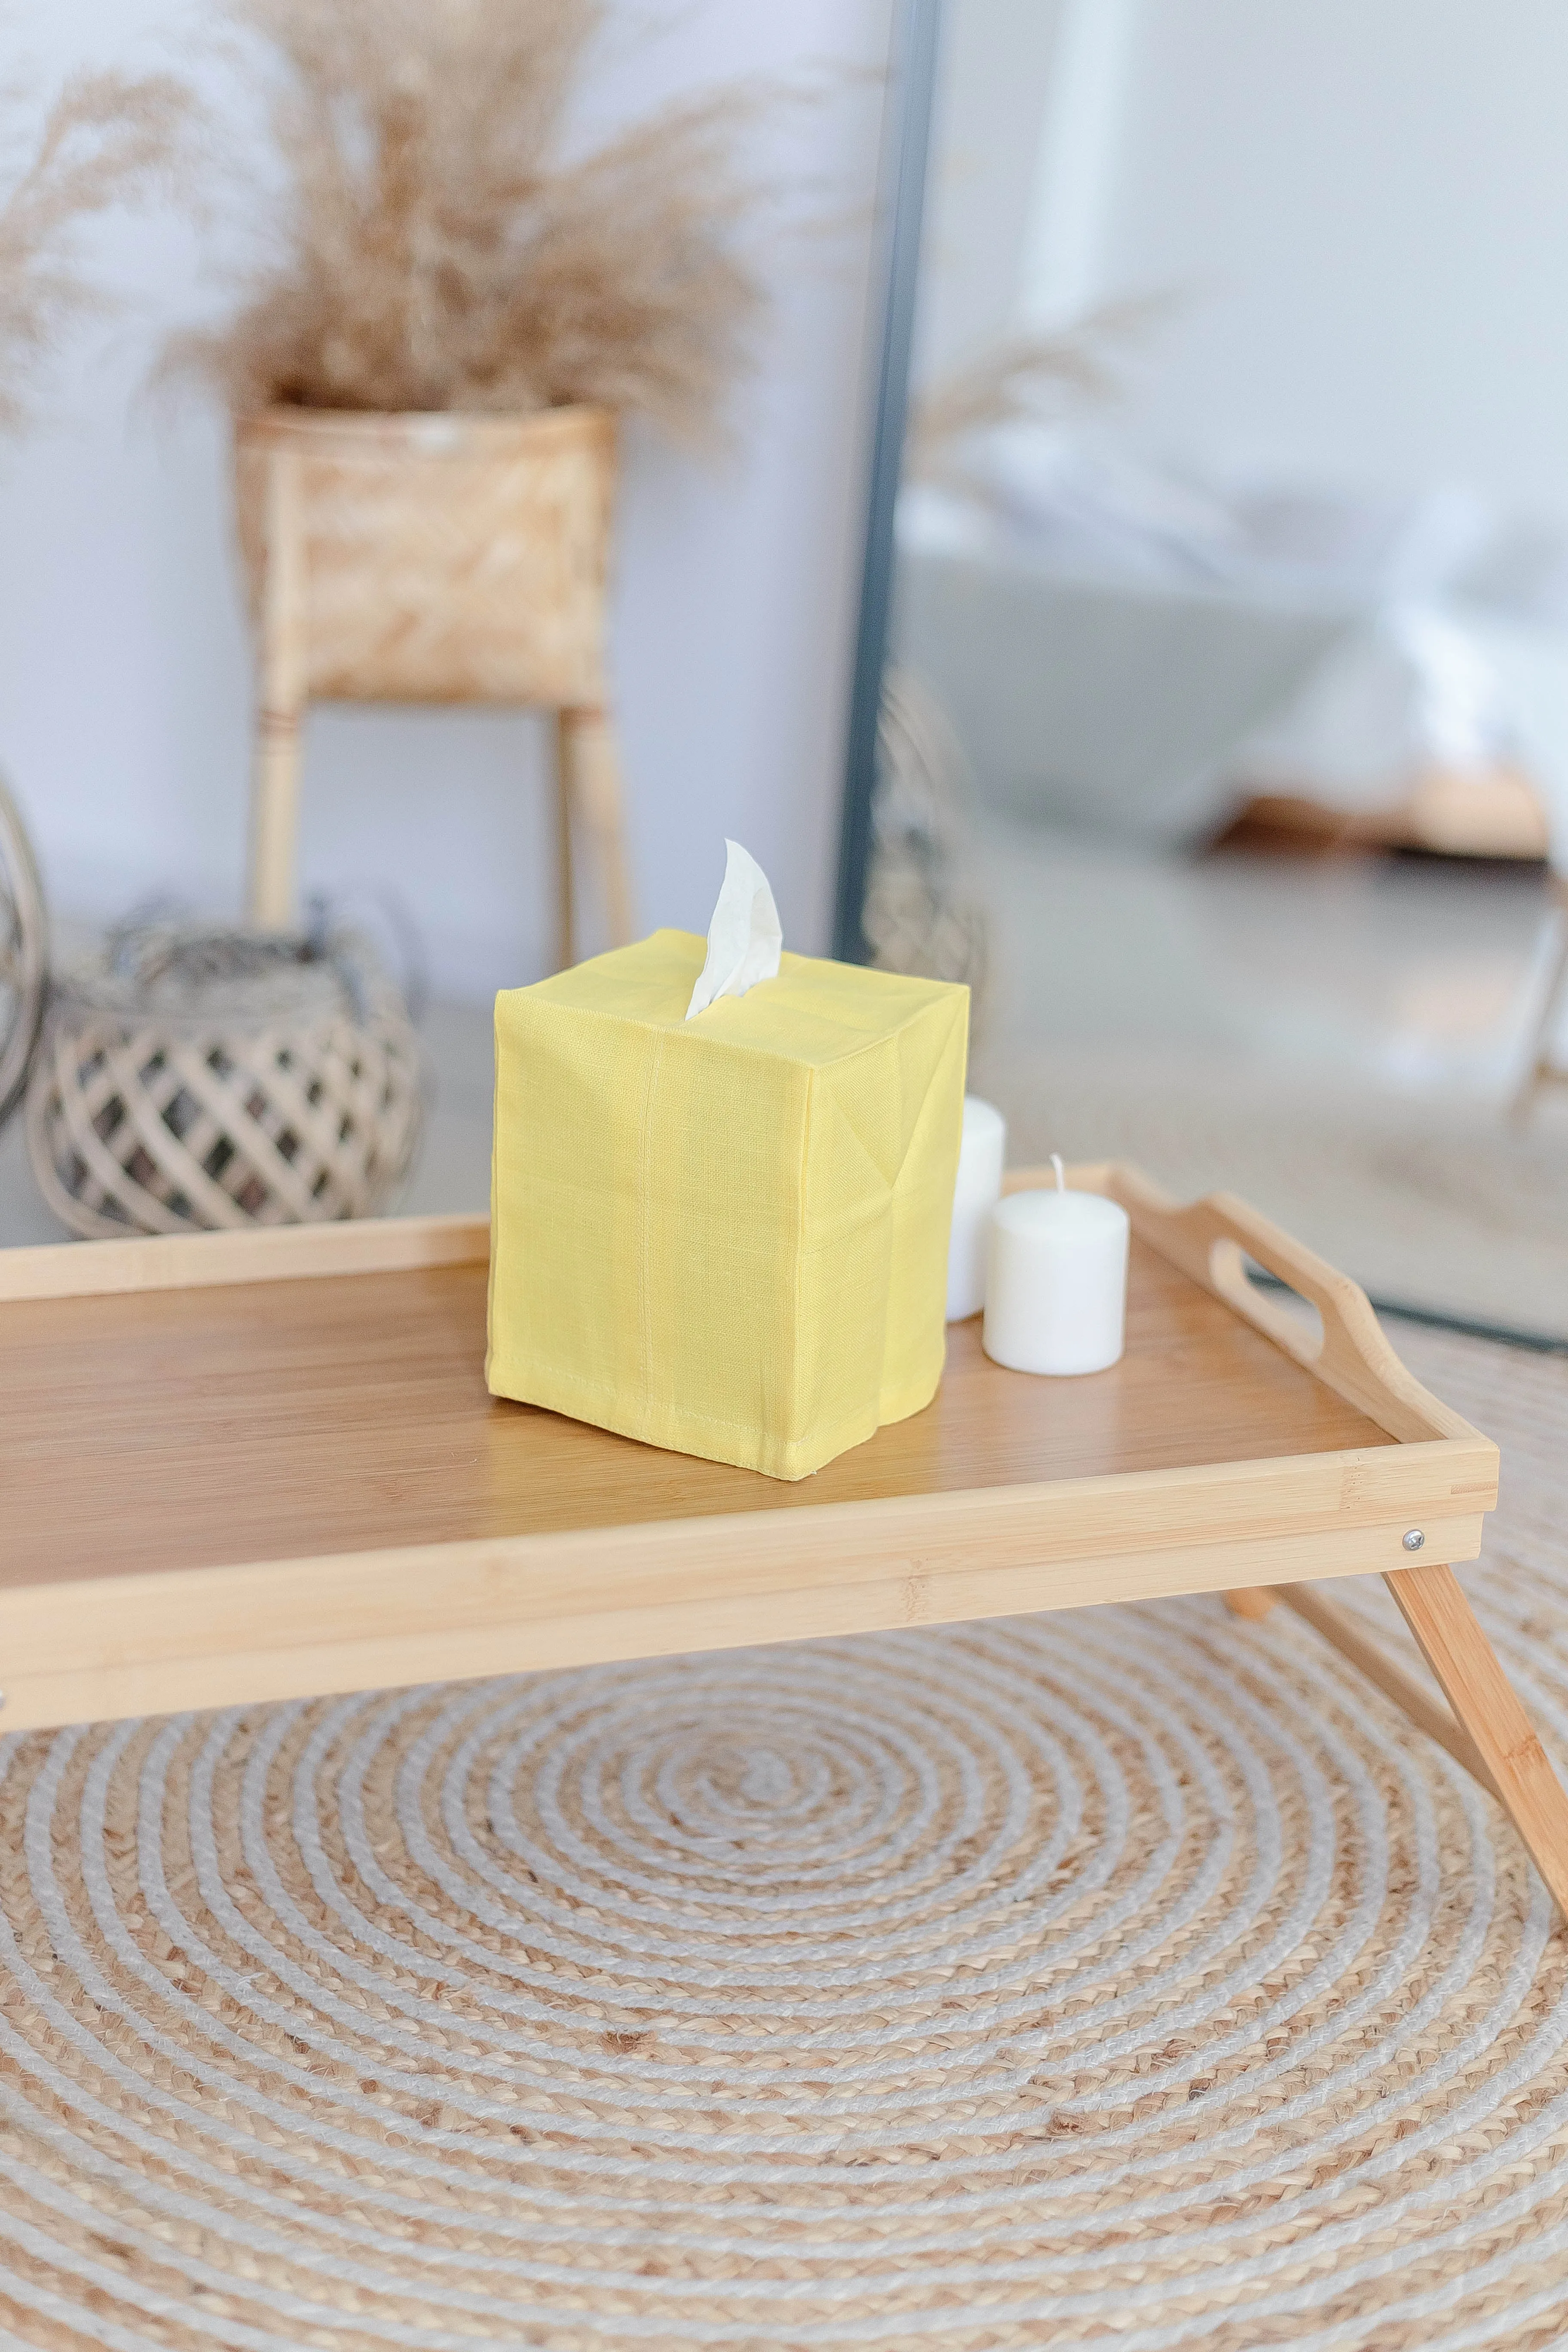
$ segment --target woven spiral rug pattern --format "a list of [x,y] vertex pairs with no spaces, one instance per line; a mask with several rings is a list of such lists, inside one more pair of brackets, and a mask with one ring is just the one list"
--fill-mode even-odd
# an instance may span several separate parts
[[[890,2347],[1442,2352],[1568,2342],[1568,1941],[1501,1813],[1286,1611],[1246,1626],[1207,1600],[10,1738],[0,1756],[0,2342],[222,2352],[549,2347],[552,2352]],[[1471,1589],[1558,1755],[1568,1751],[1568,1551],[1555,1491],[1568,1424],[1568,1363],[1416,1332],[1408,1359],[1508,1447],[1506,1506]]]

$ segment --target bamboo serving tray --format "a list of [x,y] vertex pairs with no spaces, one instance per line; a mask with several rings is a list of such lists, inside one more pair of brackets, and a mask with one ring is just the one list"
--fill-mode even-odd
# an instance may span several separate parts
[[[1067,1381],[1005,1371],[982,1354],[977,1319],[953,1327],[939,1399],[797,1485],[655,1449],[487,1393],[483,1380],[489,1225],[479,1217],[392,1220],[227,1235],[70,1244],[0,1252],[0,1728],[13,1729],[1213,1591],[1246,1616],[1289,1601],[1507,1804],[1560,1906],[1568,1904],[1568,1803],[1451,1570],[1477,1555],[1497,1489],[1498,1449],[1420,1386],[1395,1358],[1360,1289],[1230,1195],[1179,1208],[1126,1166],[1075,1169],[1073,1182],[1121,1201],[1133,1223],[1126,1355],[1110,1372]],[[1384,1573],[1453,1711],[1312,1586],[1322,1578]],[[1250,1258],[1317,1308],[1321,1337],[1249,1277]]]

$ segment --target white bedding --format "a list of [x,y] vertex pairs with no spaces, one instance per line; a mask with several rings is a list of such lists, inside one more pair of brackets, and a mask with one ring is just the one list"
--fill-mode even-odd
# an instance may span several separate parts
[[1351,812],[1393,806],[1422,770],[1481,775],[1508,761],[1530,772],[1549,804],[1568,791],[1568,556],[1554,571],[1538,532],[1528,581],[1509,574],[1507,544],[1494,518],[1457,491],[1401,504],[1254,485],[1230,490],[1093,452],[1077,456],[1041,436],[997,437],[961,487],[913,486],[900,499],[894,651],[942,701],[987,799],[1023,814],[1184,842],[1213,831],[1255,792],[1291,792]]

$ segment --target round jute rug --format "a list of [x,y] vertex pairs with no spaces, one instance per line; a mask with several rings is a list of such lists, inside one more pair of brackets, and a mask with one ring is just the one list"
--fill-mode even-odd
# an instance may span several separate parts
[[[1203,1601],[16,1738],[0,1744],[0,2336],[6,2345],[263,2352],[284,2347],[766,2352],[838,2347],[1402,2349],[1558,2345],[1568,2315],[1568,1946],[1509,1825],[1479,1790],[1284,1611],[1252,1627]],[[1508,1446],[1507,1500],[1476,1591],[1510,1665],[1560,1753],[1568,1744],[1568,1551],[1553,1492],[1568,1423],[1568,1364],[1416,1333],[1410,1360]]]

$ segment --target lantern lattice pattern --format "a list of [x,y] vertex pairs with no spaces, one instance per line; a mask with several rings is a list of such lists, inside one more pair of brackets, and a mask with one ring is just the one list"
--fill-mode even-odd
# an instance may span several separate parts
[[47,948],[46,918],[37,872],[18,812],[4,786],[0,783],[0,1126],[4,1123],[23,1092],[44,1008],[47,982]]
[[151,926],[113,937],[105,950],[58,984],[28,1089],[27,1139],[35,1172],[50,1209],[73,1231],[90,1237],[318,1222],[371,1214],[384,1207],[410,1168],[423,1124],[421,1055],[403,1000],[366,942],[352,933],[320,940]]

